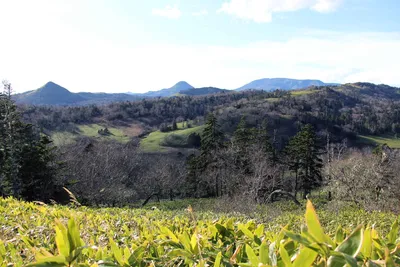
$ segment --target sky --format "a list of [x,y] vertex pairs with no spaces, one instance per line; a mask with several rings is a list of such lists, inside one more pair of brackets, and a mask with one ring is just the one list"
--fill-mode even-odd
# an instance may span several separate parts
[[49,81],[55,82],[74,92],[143,92],[170,87],[179,81],[184,80],[196,87],[212,86],[229,89],[237,88],[255,79],[280,77],[300,79],[317,79],[327,82],[345,83],[362,81],[400,86],[400,0],[144,0],[0,0],[0,79],[10,80],[16,93],[38,88]]

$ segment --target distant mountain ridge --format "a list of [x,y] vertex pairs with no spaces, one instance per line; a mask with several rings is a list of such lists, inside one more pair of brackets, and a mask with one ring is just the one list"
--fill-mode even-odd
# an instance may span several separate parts
[[236,89],[236,91],[240,91],[252,89],[257,90],[265,90],[267,91],[279,89],[286,90],[291,90],[300,89],[312,86],[336,85],[339,84],[329,83],[325,83],[319,80],[311,80],[307,79],[303,80],[296,79],[282,78],[264,78],[262,79],[255,80],[243,86]]
[[196,96],[223,93],[225,92],[249,90],[250,89],[271,91],[276,89],[289,90],[301,89],[312,86],[337,85],[339,84],[325,83],[319,80],[300,80],[284,78],[266,78],[253,81],[235,90],[231,90],[209,87],[196,88],[185,81],[181,81],[169,88],[162,89],[157,91],[151,91],[144,93],[86,93],[88,92],[72,93],[65,88],[51,81],[38,89],[14,95],[15,102],[20,103],[34,105],[77,105],[98,104],[114,102],[139,100],[144,98],[165,97],[170,97],[178,95],[183,95]]

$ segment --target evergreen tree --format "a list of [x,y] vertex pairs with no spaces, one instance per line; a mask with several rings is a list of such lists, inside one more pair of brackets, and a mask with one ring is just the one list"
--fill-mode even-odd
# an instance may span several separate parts
[[272,163],[274,165],[278,164],[279,161],[277,149],[275,147],[275,136],[271,141],[271,137],[269,133],[268,124],[266,120],[264,120],[261,127],[258,132],[258,141],[264,152],[267,156],[267,157]]
[[255,139],[255,133],[256,133],[254,128],[247,128],[245,119],[246,118],[242,117],[234,133],[233,138],[233,143],[238,149],[243,150],[250,145],[254,143]]
[[255,128],[248,128],[246,125],[245,119],[246,118],[242,117],[234,133],[232,141],[233,149],[235,156],[235,164],[238,169],[243,171],[245,175],[253,172],[250,168],[250,162],[249,162],[251,150],[250,148],[254,145],[256,140],[257,132]]
[[213,153],[224,147],[224,135],[222,131],[220,129],[220,125],[219,125],[216,117],[211,113],[208,117],[205,126],[201,139],[201,155],[205,158],[207,162],[212,162],[213,160]]
[[295,191],[296,194],[299,184],[299,179],[301,182],[301,188],[303,191],[303,196],[305,199],[312,189],[320,185],[322,179],[321,175],[322,161],[319,156],[320,147],[318,145],[316,134],[312,126],[308,124],[301,129],[290,141],[287,150],[290,159],[289,166],[292,170],[296,172]]
[[199,167],[203,172],[207,169],[211,171],[215,177],[215,191],[215,196],[219,196],[221,194],[221,190],[222,184],[217,171],[219,167],[218,164],[220,160],[219,154],[220,150],[224,147],[224,140],[225,138],[223,133],[220,129],[217,119],[213,114],[210,114],[207,119],[203,133],[201,139],[201,153],[197,163]]
[[54,163],[54,158],[53,149],[49,147],[51,142],[48,137],[40,137],[39,133],[35,131],[32,125],[26,124],[21,121],[15,105],[10,97],[12,92],[10,83],[4,82],[4,92],[0,94],[0,192],[2,196],[12,196],[29,200],[48,200],[52,194],[54,187],[54,180],[57,168],[57,164]]

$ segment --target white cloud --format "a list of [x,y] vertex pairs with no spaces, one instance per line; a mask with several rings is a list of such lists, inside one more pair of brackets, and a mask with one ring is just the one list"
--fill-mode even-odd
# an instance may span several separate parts
[[230,0],[229,2],[225,2],[218,11],[232,15],[243,19],[250,20],[260,23],[271,22],[273,13],[296,11],[302,9],[311,9],[320,12],[331,12],[336,10],[344,0]]
[[153,15],[164,17],[172,19],[177,19],[181,17],[181,12],[178,7],[174,6],[169,6],[169,5],[162,9],[153,9],[152,12]]
[[318,0],[312,7],[312,9],[318,12],[324,13],[327,12],[331,12],[336,10],[342,2],[342,0]]
[[194,16],[204,16],[208,15],[208,11],[204,9],[196,12],[194,12],[191,14]]
[[[267,77],[283,77],[303,79],[319,79],[326,82],[353,82],[362,81],[395,85],[400,84],[398,72],[400,68],[400,54],[397,49],[400,45],[400,33],[365,33],[343,34],[325,32],[309,33],[300,37],[295,37],[289,40],[277,42],[267,41],[238,46],[179,45],[163,44],[140,46],[132,46],[118,45],[104,41],[86,39],[82,36],[77,36],[69,40],[50,36],[39,43],[30,43],[22,36],[17,43],[29,43],[29,47],[16,47],[14,43],[0,42],[0,58],[4,62],[9,62],[5,69],[0,63],[0,75],[13,82],[17,91],[33,89],[50,80],[57,82],[74,91],[93,91],[124,92],[129,91],[142,92],[164,88],[172,85],[180,80],[185,80],[196,86],[213,86],[230,89],[237,88],[255,79]],[[78,43],[72,42],[75,38],[83,41]],[[188,62],[193,62],[188,69]]]

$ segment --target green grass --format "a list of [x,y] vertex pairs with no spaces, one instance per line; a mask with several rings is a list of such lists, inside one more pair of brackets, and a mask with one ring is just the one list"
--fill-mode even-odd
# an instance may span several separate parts
[[316,90],[312,90],[309,89],[305,90],[300,90],[292,91],[289,93],[293,96],[298,96],[312,94],[317,92]]
[[[181,130],[179,130],[168,132],[162,133],[164,132],[156,131],[151,133],[146,137],[142,140],[140,146],[143,151],[150,152],[154,152],[167,151],[167,147],[161,145],[167,136],[172,135],[177,135],[182,136],[186,138],[192,133],[200,133],[204,130],[204,126],[197,126],[195,127],[189,128]],[[178,127],[179,129],[179,124]]]
[[[128,142],[131,138],[128,136],[120,129],[113,127],[104,126],[99,124],[89,124],[87,125],[78,125],[79,130],[82,135],[89,137],[93,137],[103,139],[109,139],[124,143]],[[111,134],[106,136],[101,135],[97,132],[101,129],[103,129],[107,127],[108,129]]]
[[373,136],[359,135],[359,142],[366,144],[373,144],[377,145],[382,144],[386,144],[391,148],[400,148],[400,139],[393,136],[387,136],[389,135],[383,136]]
[[[51,133],[51,137],[55,145],[58,146],[70,144],[74,142],[78,137],[83,136],[95,138],[102,140],[114,140],[122,143],[126,143],[132,138],[124,133],[122,129],[107,126],[98,124],[88,124],[86,125],[77,125],[79,132],[77,133],[73,133],[65,131],[58,131]],[[107,127],[111,135],[99,135],[98,131],[105,128]]]

